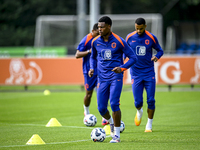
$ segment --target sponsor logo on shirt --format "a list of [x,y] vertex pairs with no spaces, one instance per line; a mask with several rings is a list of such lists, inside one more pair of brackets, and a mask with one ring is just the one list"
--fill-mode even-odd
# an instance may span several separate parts
[[146,53],[146,47],[144,46],[136,46],[136,54],[140,56],[144,56]]
[[137,42],[135,41],[131,40],[133,41],[131,42]]
[[104,60],[110,60],[112,58],[112,54],[110,49],[104,49],[101,51],[101,55]]

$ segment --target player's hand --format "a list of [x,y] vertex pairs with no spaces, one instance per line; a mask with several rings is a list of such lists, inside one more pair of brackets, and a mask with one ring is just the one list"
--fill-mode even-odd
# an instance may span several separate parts
[[89,77],[92,77],[94,73],[94,69],[90,69],[88,73]]
[[159,59],[155,56],[154,55],[151,59],[151,61],[157,62],[158,60]]
[[120,67],[115,67],[112,71],[116,73],[121,73],[122,72]]

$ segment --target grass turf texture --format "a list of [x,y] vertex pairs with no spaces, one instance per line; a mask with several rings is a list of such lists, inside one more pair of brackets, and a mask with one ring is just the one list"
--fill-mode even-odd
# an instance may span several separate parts
[[[145,126],[147,121],[146,104],[146,94],[144,94],[144,113],[141,125],[137,127],[134,124],[134,119],[136,111],[133,104],[133,99],[132,92],[128,91],[123,91],[121,97],[121,102],[122,120],[125,124],[125,130],[121,135],[121,143],[114,144],[110,143],[111,137],[107,137],[104,142],[100,143],[94,142],[90,139],[90,134],[93,128],[98,127],[103,127],[101,124],[101,117],[98,112],[96,101],[96,92],[93,96],[90,108],[90,112],[96,116],[98,121],[96,127],[86,127],[83,123],[83,98],[86,92],[53,92],[47,96],[43,95],[43,92],[1,92],[0,95],[0,149],[25,149],[29,150],[36,149],[48,150],[63,149],[115,149],[123,149],[152,150],[173,149],[177,150],[192,149],[200,149],[200,92],[156,92],[156,110],[153,125],[153,133],[144,133]],[[26,142],[30,139],[33,134],[38,134],[43,139],[46,144],[44,145],[26,145]],[[51,118],[56,118],[62,125],[62,127],[45,127],[45,126]]]

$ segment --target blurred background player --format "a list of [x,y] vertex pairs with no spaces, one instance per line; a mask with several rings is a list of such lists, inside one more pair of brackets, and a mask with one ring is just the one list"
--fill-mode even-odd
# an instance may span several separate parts
[[[163,55],[163,51],[156,37],[151,33],[145,30],[146,28],[146,23],[145,19],[141,18],[137,18],[135,22],[135,29],[137,30],[127,35],[126,39],[127,43],[131,46],[135,53],[138,59],[138,61],[130,68],[130,72],[132,81],[132,90],[135,102],[135,106],[137,110],[137,112],[135,118],[135,122],[136,126],[140,126],[141,120],[143,113],[143,91],[145,87],[145,89],[147,93],[147,102],[148,106],[147,110],[148,116],[148,120],[146,125],[145,132],[152,132],[152,126],[153,118],[155,110],[155,91],[156,83],[154,67],[154,62],[157,62],[159,58]],[[152,48],[153,48],[157,51],[156,55],[152,57]]]
[[[96,37],[92,42],[92,51],[90,59],[90,66],[91,68],[89,72],[89,76],[92,77],[95,73],[95,69],[97,65],[98,82],[97,87],[97,99],[98,109],[101,115],[106,119],[107,119],[110,124],[112,140],[111,139],[110,143],[116,143],[120,142],[120,135],[121,115],[121,111],[119,107],[120,97],[123,84],[123,72],[135,63],[137,59],[132,50],[122,38],[112,32],[111,31],[112,20],[107,16],[105,16],[99,19],[98,24],[99,32],[100,36]],[[123,63],[123,52],[130,58],[124,65]],[[109,98],[110,100],[110,104],[112,111],[112,117],[107,107]]]
[[[99,35],[98,24],[96,24],[98,23],[94,24],[92,32],[88,34],[82,39],[77,48],[77,51],[75,55],[76,58],[83,58],[83,62],[82,66],[84,78],[84,82],[86,93],[85,97],[84,98],[84,115],[86,115],[90,114],[89,109],[90,104],[93,91],[96,86],[97,82],[97,74],[96,67],[94,71],[94,75],[91,79],[88,75],[88,72],[90,68],[89,61],[89,60],[91,53],[91,43],[94,37],[98,36]],[[102,125],[104,125],[108,124],[108,121],[106,119],[102,118]]]

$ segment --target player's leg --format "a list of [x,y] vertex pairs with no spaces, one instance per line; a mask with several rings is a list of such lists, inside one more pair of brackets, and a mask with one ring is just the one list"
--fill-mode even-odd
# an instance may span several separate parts
[[111,82],[110,89],[110,102],[111,108],[113,112],[112,114],[114,122],[114,132],[115,136],[113,138],[110,142],[111,143],[116,143],[120,142],[120,133],[121,117],[121,111],[119,107],[120,103],[120,97],[122,89],[123,84],[123,80],[121,79],[116,79]]
[[84,98],[84,115],[86,115],[90,114],[89,109],[90,104],[93,91],[94,90],[88,91],[86,89],[86,94]]
[[111,131],[110,134],[112,136],[114,136],[114,122],[112,116],[110,114],[109,110],[107,108],[109,97],[110,82],[99,82],[97,85],[97,99],[98,109],[102,117],[106,119],[110,124]]
[[[84,74],[85,84],[86,94],[84,98],[84,115],[86,115],[90,114],[89,109],[89,107],[90,105],[93,92],[93,90],[97,85],[97,75],[96,75],[92,77],[90,77],[86,74],[85,76]],[[102,117],[102,125],[106,125],[110,123],[106,120],[106,119]]]
[[155,77],[152,78],[151,76],[150,80],[145,81],[145,87],[147,94],[147,102],[148,106],[147,110],[148,116],[148,120],[146,126],[145,132],[152,132],[152,126],[153,120],[155,109],[155,90],[156,84]]
[[[103,117],[108,120],[112,118],[111,117],[111,116],[107,108],[107,106],[109,98],[109,82],[99,82],[97,86],[97,103],[99,112],[101,115]],[[110,120],[110,123],[114,123],[112,122],[114,121]]]
[[84,74],[85,88],[86,93],[84,99],[84,115],[86,115],[90,114],[89,109],[89,107],[90,105],[93,92],[93,90],[96,86],[97,82],[97,76],[93,76],[91,79],[87,74]]
[[137,110],[134,121],[136,126],[139,126],[141,123],[143,112],[143,107],[142,109],[143,103],[143,95],[144,85],[143,80],[137,77],[132,77],[132,90],[134,98],[134,103]]

